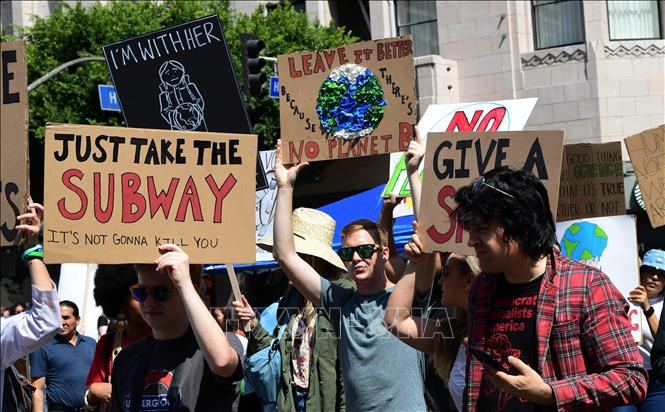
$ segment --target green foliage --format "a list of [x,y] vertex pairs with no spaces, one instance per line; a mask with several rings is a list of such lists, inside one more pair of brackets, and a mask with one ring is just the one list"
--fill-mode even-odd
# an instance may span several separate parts
[[[332,26],[328,27],[309,23],[306,14],[295,11],[291,5],[281,5],[267,13],[261,6],[250,16],[231,11],[228,1],[187,1],[167,0],[160,4],[149,1],[109,1],[106,5],[96,4],[86,7],[78,3],[74,6],[59,2],[54,12],[45,18],[35,17],[34,26],[20,30],[20,36],[28,39],[28,82],[32,82],[62,63],[84,56],[103,56],[101,46],[134,36],[209,15],[218,14],[223,26],[240,84],[241,63],[239,33],[256,33],[267,45],[262,55],[273,56],[294,51],[323,49],[353,42],[357,40],[343,29]],[[112,84],[105,62],[89,62],[70,67],[31,92],[29,97],[30,113],[29,127],[31,137],[40,141],[44,138],[44,127],[47,122],[110,125],[124,125],[121,114],[99,110],[97,84]],[[267,84],[261,98],[244,97],[255,132],[260,134],[260,149],[273,147],[279,134],[279,101],[268,97]],[[269,62],[266,66],[266,73],[269,77],[274,69]]]

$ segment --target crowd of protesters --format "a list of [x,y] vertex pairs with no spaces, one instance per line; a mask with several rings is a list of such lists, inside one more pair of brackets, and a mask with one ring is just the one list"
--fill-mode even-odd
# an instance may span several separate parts
[[[475,257],[451,253],[426,253],[416,233],[405,246],[406,260],[398,255],[392,237],[392,210],[400,199],[387,198],[377,222],[365,218],[346,224],[341,232],[342,248],[335,252],[331,245],[336,222],[323,212],[305,208],[292,209],[295,181],[307,164],[287,165],[281,161],[281,143],[277,144],[275,172],[277,191],[273,234],[257,244],[272,253],[290,284],[280,299],[261,314],[244,295],[224,308],[209,308],[200,297],[202,266],[191,264],[185,251],[176,245],[161,245],[152,264],[99,265],[95,277],[94,298],[110,321],[107,332],[96,341],[78,332],[79,312],[76,303],[58,299],[37,242],[44,208],[32,203],[18,228],[26,237],[24,257],[32,280],[32,302],[29,311],[17,306],[2,316],[2,410],[63,411],[410,411],[445,410],[496,411],[661,410],[665,402],[665,325],[661,323],[665,286],[665,250],[652,249],[645,254],[640,268],[640,282],[625,299],[602,271],[563,256],[559,250],[547,190],[531,173],[499,167],[456,191],[454,216],[469,234],[468,246],[475,250]],[[418,134],[406,152],[407,173],[412,191],[416,230],[421,190],[418,169],[425,150]],[[632,336],[628,300],[641,308],[643,339],[638,345]],[[30,359],[29,383],[22,380],[13,363],[26,355]],[[428,362],[440,379],[438,385],[425,384]],[[453,400],[448,406],[433,400],[441,392]],[[250,392],[258,401],[248,402]]]

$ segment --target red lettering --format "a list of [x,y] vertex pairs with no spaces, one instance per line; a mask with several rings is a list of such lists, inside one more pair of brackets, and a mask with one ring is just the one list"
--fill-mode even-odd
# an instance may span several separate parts
[[323,60],[320,53],[317,53],[317,55],[314,69],[314,73],[323,72],[325,71],[325,66]]
[[385,153],[389,152],[389,142],[392,138],[392,135],[383,135],[380,137],[384,142],[385,149],[384,152]]
[[331,50],[329,51],[325,51],[323,52],[328,66],[329,68],[333,66],[332,65],[334,60],[335,52],[335,50]]
[[84,173],[77,169],[69,169],[62,174],[62,184],[77,195],[81,202],[81,208],[76,212],[69,212],[65,206],[65,197],[61,198],[57,203],[60,214],[65,218],[71,220],[79,220],[84,216],[87,209],[87,197],[84,191],[73,183],[71,180],[74,177],[82,180]]
[[314,159],[318,156],[319,152],[319,146],[317,142],[313,141],[308,141],[305,145],[305,155],[310,159]]
[[335,139],[328,139],[327,143],[329,155],[328,158],[331,159],[333,158],[333,150],[337,143]]
[[378,154],[377,143],[377,136],[373,135],[372,137],[371,135],[371,145],[370,154],[374,155]]
[[310,67],[311,63],[310,61],[313,55],[309,54],[304,54],[306,55],[302,55],[302,66],[303,64],[302,70],[305,75],[311,75],[312,71]]
[[293,78],[302,76],[302,72],[295,69],[295,63],[293,58],[291,56],[289,59],[288,57],[290,76]]
[[438,205],[447,213],[450,218],[450,227],[446,232],[442,233],[437,230],[433,224],[426,231],[431,239],[438,244],[442,244],[450,240],[455,232],[456,222],[452,216],[454,211],[446,202],[447,197],[454,198],[456,191],[454,187],[449,185],[442,187],[438,195]]
[[474,114],[471,123],[469,123],[464,111],[457,111],[454,116],[445,132],[454,132],[456,128],[461,132],[472,132],[481,115],[482,115],[482,110],[477,110]]
[[196,221],[203,221],[201,206],[196,186],[192,177],[190,176],[186,182],[183,194],[178,209],[175,220],[179,222],[184,222],[187,211],[188,205],[191,206],[193,219]]
[[[506,107],[498,107],[491,110],[483,119],[476,130],[477,131],[496,131],[502,122],[506,112]],[[491,128],[488,130],[487,128],[490,121],[493,121]]]
[[377,43],[377,59],[378,61],[382,61],[384,58],[384,47],[383,43]]
[[349,62],[349,61],[346,57],[346,52],[344,48],[338,48],[337,50],[340,64],[345,64]]
[[301,162],[303,146],[303,141],[299,141],[299,148],[297,152],[296,151],[294,142],[290,141],[289,142],[289,152],[288,150],[289,156],[288,163],[293,165],[294,161],[293,158],[295,157],[297,162]]
[[218,188],[212,175],[210,173],[205,179],[210,189],[215,197],[215,204],[213,222],[216,223],[222,223],[222,208],[224,199],[236,184],[237,180],[232,173],[228,175],[221,187]]
[[356,144],[357,150],[357,155],[360,156],[367,153],[367,149],[368,141],[369,136],[366,136],[362,138],[357,140]]
[[[629,317],[631,324],[631,331],[635,331],[639,330],[640,326],[639,324],[640,320],[640,317],[638,312],[637,309],[632,308],[629,312]],[[634,320],[636,316],[637,320]]]
[[175,192],[180,180],[179,178],[172,178],[167,191],[161,190],[157,193],[153,176],[148,176],[147,181],[148,197],[150,205],[150,210],[151,218],[153,218],[161,207],[165,219],[168,218],[175,194]]
[[349,143],[348,142],[347,140],[341,140],[339,146],[338,154],[338,158],[347,158],[348,156],[348,151],[344,152],[344,146]]
[[[122,182],[122,223],[133,223],[141,219],[145,212],[146,208],[146,202],[144,196],[137,192],[140,186],[140,178],[138,174],[131,172],[127,172],[122,174],[121,178]],[[136,206],[136,211],[131,211]]]
[[399,122],[399,151],[406,151],[411,140],[413,135],[413,125],[407,122]]
[[107,201],[106,210],[102,210],[101,205],[101,173],[95,172],[93,176],[94,210],[95,219],[101,223],[107,223],[110,219],[113,213],[114,201],[114,173],[109,173],[109,182],[107,186]]

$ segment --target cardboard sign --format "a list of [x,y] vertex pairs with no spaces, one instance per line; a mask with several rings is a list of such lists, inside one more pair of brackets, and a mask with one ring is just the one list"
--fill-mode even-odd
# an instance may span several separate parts
[[[277,192],[277,185],[274,171],[275,165],[276,153],[274,149],[269,151],[263,151],[259,152],[263,164],[264,170],[268,183],[268,188],[262,190],[256,191],[256,238],[257,242],[265,237],[272,235]],[[274,261],[272,253],[266,251],[256,246],[256,261]]]
[[277,58],[280,71],[280,124],[285,163],[293,163],[375,155],[405,150],[413,133],[413,125],[416,120],[415,76],[411,35],[396,38],[356,43],[332,49],[282,55]]
[[625,200],[623,182],[623,169],[621,149],[621,141],[599,144],[583,144],[565,145],[562,159],[561,178],[557,216],[557,221],[563,221],[582,218],[619,215],[625,214]]
[[503,166],[530,171],[543,182],[548,191],[550,207],[554,216],[556,216],[563,138],[563,131],[530,131],[526,132],[440,133],[430,133],[426,149],[431,155],[426,162],[422,193],[420,218],[418,233],[424,244],[425,251],[448,251],[460,254],[474,254],[473,249],[467,246],[468,235],[451,215],[456,205],[454,198],[456,191],[463,186],[470,184],[476,178],[496,168]]
[[0,226],[0,246],[7,246],[17,244],[20,239],[19,232],[15,228],[19,223],[16,217],[26,210],[29,188],[28,107],[26,55],[26,43],[22,41],[0,43],[0,117],[0,206],[1,219]]
[[158,246],[167,243],[179,244],[188,254],[192,263],[222,262],[253,263],[255,258],[254,230],[252,224],[254,197],[254,179],[257,137],[249,135],[172,131],[78,125],[47,125],[45,141],[45,214],[44,246],[47,263],[75,262],[100,263],[152,263],[158,254]]
[[624,140],[638,181],[649,219],[653,228],[665,225],[665,124],[642,132]]
[[[560,222],[556,223],[556,232],[562,254],[578,261],[597,268],[608,275],[615,287],[626,297],[640,282],[638,262],[637,235],[635,217],[626,215],[592,218]],[[638,305],[631,304],[629,315],[631,322],[631,331],[636,342],[641,342],[642,337],[641,328],[641,320],[642,312]]]
[[[425,143],[429,133],[438,132],[518,131],[523,129],[536,103],[538,98],[521,99],[439,105],[430,105],[418,124],[422,139]],[[394,218],[413,214],[413,208],[404,155],[403,153],[392,153],[390,157],[390,179],[384,190],[383,197],[387,197],[393,193],[405,198],[402,204],[398,205],[393,212]],[[419,169],[422,180],[425,159],[423,159]]]
[[[214,15],[103,46],[104,55],[119,98],[126,124],[131,127],[191,131],[200,131],[251,134],[251,126],[238,85],[219,17]],[[265,188],[266,184],[260,163],[257,162],[257,189]]]

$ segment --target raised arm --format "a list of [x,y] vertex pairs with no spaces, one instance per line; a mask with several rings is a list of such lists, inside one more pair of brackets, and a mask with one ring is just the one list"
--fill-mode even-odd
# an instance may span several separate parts
[[167,271],[173,283],[181,296],[185,310],[195,337],[206,361],[212,372],[219,376],[227,378],[233,376],[237,369],[239,360],[238,355],[230,345],[225,335],[200,297],[190,278],[188,256],[178,245],[166,244],[160,246],[159,250],[163,254],[155,260],[156,271]]
[[43,262],[41,245],[37,245],[43,214],[43,205],[31,203],[29,212],[18,217],[23,223],[15,227],[26,236],[24,258],[27,262],[32,284],[32,309],[4,320],[0,324],[0,346],[2,371],[17,359],[34,351],[47,342],[61,330],[61,321],[58,297],[53,283]]
[[419,173],[419,167],[425,153],[425,148],[420,133],[419,129],[416,125],[415,130],[415,139],[410,142],[405,156],[407,175],[409,182],[413,205],[414,219],[418,220],[420,204],[422,184]]
[[384,318],[388,330],[405,343],[418,350],[430,353],[434,351],[434,334],[440,329],[436,325],[437,321],[425,319],[412,315],[412,304],[420,271],[427,270],[432,255],[424,254],[416,234],[414,234],[411,241],[404,247],[410,258],[404,274],[393,291],[387,305]]
[[305,261],[297,253],[295,247],[292,223],[293,199],[293,190],[295,182],[299,173],[308,163],[306,162],[295,165],[285,166],[282,161],[282,152],[281,141],[278,140],[276,151],[275,176],[278,185],[273,228],[273,256],[289,279],[303,296],[316,306],[320,305],[321,279],[318,273]]
[[383,205],[379,216],[378,225],[379,231],[382,239],[386,244],[389,250],[389,258],[385,265],[386,275],[391,282],[397,283],[403,274],[406,264],[399,255],[396,248],[394,240],[393,227],[394,222],[393,215],[394,208],[401,202],[403,198],[398,197],[394,194],[390,194],[388,198],[383,198]]

